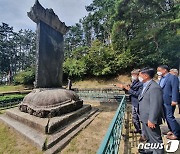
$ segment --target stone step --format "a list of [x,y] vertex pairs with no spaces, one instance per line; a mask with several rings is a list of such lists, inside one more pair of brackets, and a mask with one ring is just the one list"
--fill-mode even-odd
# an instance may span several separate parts
[[11,118],[15,120],[20,122],[21,123],[34,129],[41,132],[41,133],[45,133],[47,130],[48,125],[49,121],[49,119],[47,118],[42,118],[36,117],[27,113],[23,112],[22,112],[17,108],[12,108],[14,109],[10,109],[6,111],[6,115]]
[[61,129],[57,131],[52,134],[45,134],[36,129],[36,127],[33,128],[26,124],[13,118],[12,118],[6,114],[4,114],[0,116],[0,120],[6,124],[6,125],[11,127],[12,128],[18,133],[26,139],[32,144],[38,148],[39,148],[42,150],[47,150],[47,153],[54,153],[58,151],[63,149],[77,133],[87,126],[99,113],[99,110],[95,108],[93,108],[89,111],[88,111],[82,115],[72,121],[67,125],[63,127],[61,127]]
[[42,150],[44,150],[45,146],[45,142],[47,137],[47,135],[43,134],[40,132],[31,128],[24,124],[20,122],[15,120],[4,114],[0,116],[0,120],[6,125],[14,130],[27,140],[33,145]]
[[98,109],[94,108],[92,110],[78,118],[75,122],[73,122],[66,127],[59,131],[58,131],[50,136],[50,137],[47,138],[47,143],[46,145],[47,149],[51,148],[53,146],[61,140],[66,136],[76,129],[84,122],[88,119],[98,111]]
[[75,136],[83,129],[87,127],[100,112],[98,111],[96,112],[90,117],[85,121],[78,127],[70,133],[65,137],[62,139],[52,147],[45,151],[45,154],[54,154],[61,151],[71,140],[74,136]]
[[69,123],[77,119],[77,118],[91,110],[91,106],[89,105],[83,105],[83,107],[77,110],[67,114],[61,116],[50,118],[42,118],[36,117],[20,111],[18,108],[11,109],[6,111],[6,115],[13,119],[18,121],[32,128],[41,132],[42,133],[47,134],[51,134],[60,129]]
[[82,108],[75,111],[67,114],[63,116],[58,117],[54,117],[49,120],[48,127],[48,131],[47,129],[48,134],[51,134],[57,131],[66,126],[73,121],[74,121],[84,114],[89,112],[92,108],[91,109],[91,105],[87,105],[87,104],[82,107]]

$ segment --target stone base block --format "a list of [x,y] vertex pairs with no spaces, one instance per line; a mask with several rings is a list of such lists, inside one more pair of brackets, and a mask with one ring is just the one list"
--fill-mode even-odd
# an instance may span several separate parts
[[88,125],[99,113],[98,109],[94,108],[93,107],[92,109],[90,105],[83,105],[83,107],[82,108],[67,114],[61,116],[50,118],[42,118],[36,117],[20,111],[16,108],[7,110],[6,114],[4,114],[0,116],[0,120],[9,126],[13,129],[20,134],[31,143],[42,150],[44,150],[46,154],[47,153],[55,153],[62,150],[77,133]]

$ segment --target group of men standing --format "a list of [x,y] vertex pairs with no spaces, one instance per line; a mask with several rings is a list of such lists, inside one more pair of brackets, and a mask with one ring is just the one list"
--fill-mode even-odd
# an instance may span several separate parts
[[[134,133],[140,133],[141,135],[140,141],[143,141],[147,143],[154,144],[159,144],[163,143],[161,135],[160,125],[162,124],[163,119],[166,121],[169,131],[164,133],[167,139],[176,140],[180,139],[180,126],[177,122],[174,116],[175,109],[178,104],[180,99],[179,96],[179,80],[177,76],[172,73],[167,65],[162,65],[157,68],[157,75],[160,76],[160,80],[157,82],[153,80],[156,73],[153,68],[144,68],[140,70],[133,70],[131,73],[132,80],[132,84],[130,85],[117,84],[117,86],[126,90],[130,94],[132,105],[132,117],[135,129]],[[144,153],[163,154],[164,152],[164,148],[151,148],[147,150],[145,149],[140,151],[140,153]]]

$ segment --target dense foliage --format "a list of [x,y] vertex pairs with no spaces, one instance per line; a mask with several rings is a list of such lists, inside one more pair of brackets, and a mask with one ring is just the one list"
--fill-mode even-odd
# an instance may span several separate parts
[[168,64],[169,66],[178,68],[180,61],[180,0],[151,0],[153,1],[145,0],[93,0],[92,4],[86,7],[87,11],[89,12],[88,16],[81,19],[79,23],[73,26],[66,37],[65,45],[66,59],[64,67],[65,69],[65,73],[73,77],[81,77],[85,75],[96,76],[102,76],[126,72],[132,69],[147,66],[156,67],[160,64]]
[[7,74],[12,82],[12,80],[14,75],[18,74],[17,73],[26,69],[29,67],[34,67],[35,61],[35,47],[36,33],[31,30],[20,30],[19,32],[15,32],[13,31],[13,27],[11,27],[7,24],[6,23],[2,23],[2,25],[0,25],[0,77],[2,78],[7,76]]
[[18,73],[14,76],[14,83],[17,84],[29,85],[33,85],[33,83],[35,80],[35,69],[33,68],[27,68],[27,69]]
[[[64,74],[65,77],[77,78],[81,79],[87,76],[107,76],[127,72],[132,69],[147,66],[156,67],[160,64],[167,64],[171,67],[179,68],[180,62],[180,0],[99,0],[93,0],[91,4],[86,7],[88,14],[72,27],[65,37],[65,51]],[[4,23],[0,27],[0,74],[6,73],[15,74],[24,70],[29,67],[33,67],[35,56],[35,33],[29,30],[22,30],[17,33],[13,32],[13,28]],[[24,75],[21,74],[14,79],[19,83],[25,83],[22,78],[28,74]]]

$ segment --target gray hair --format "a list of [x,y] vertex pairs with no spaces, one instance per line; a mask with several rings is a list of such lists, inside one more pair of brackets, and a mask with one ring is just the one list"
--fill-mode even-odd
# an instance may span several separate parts
[[135,70],[131,71],[131,74],[139,74],[140,73],[140,69],[133,69]]
[[174,69],[170,69],[170,72],[173,72],[178,74],[178,70],[173,68]]

